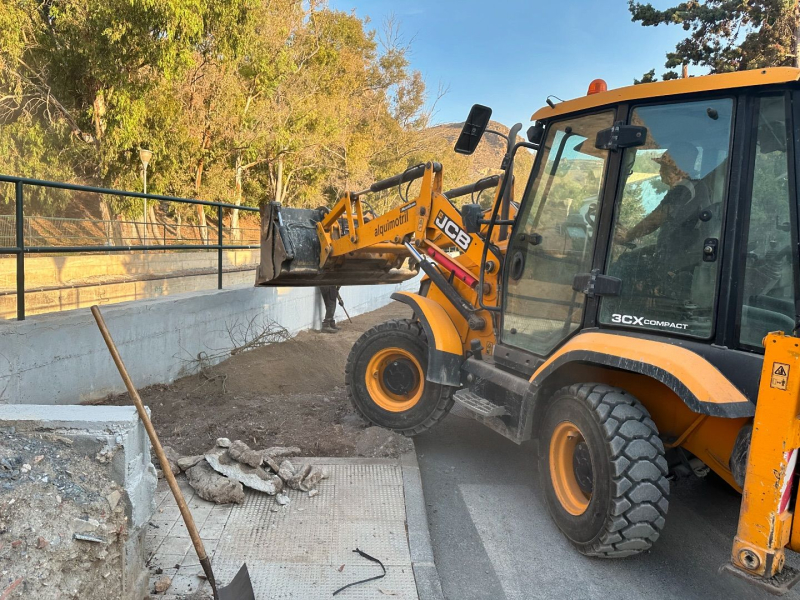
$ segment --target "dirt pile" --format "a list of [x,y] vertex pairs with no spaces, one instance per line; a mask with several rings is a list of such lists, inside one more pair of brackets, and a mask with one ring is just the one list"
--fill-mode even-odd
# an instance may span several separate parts
[[105,457],[88,458],[72,447],[72,440],[50,434],[19,433],[12,427],[0,429],[0,597],[6,600],[27,598],[41,600],[59,599],[106,600],[126,598],[122,577],[123,548],[127,533],[122,489],[109,478]]
[[[394,318],[408,318],[412,312],[405,304],[393,303],[376,311],[355,317],[352,322],[340,321],[341,331],[335,335],[306,331],[287,341],[238,354],[223,362],[196,375],[185,377],[168,386],[153,386],[140,391],[144,403],[151,409],[153,422],[164,444],[170,445],[183,455],[203,455],[221,436],[240,440],[252,447],[297,446],[304,456],[348,456],[395,457],[412,448],[411,441],[390,432],[379,433],[353,411],[344,388],[344,369],[350,349],[363,332],[375,325]],[[108,404],[129,405],[127,394],[107,400]]]

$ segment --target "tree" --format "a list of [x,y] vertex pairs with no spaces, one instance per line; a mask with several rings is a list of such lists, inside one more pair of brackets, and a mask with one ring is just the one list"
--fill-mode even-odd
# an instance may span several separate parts
[[[628,0],[633,21],[646,26],[657,26],[661,24],[679,24],[690,34],[677,44],[675,50],[667,54],[666,66],[669,70],[662,76],[665,80],[678,78],[680,74],[673,69],[689,64],[708,67],[712,73],[719,73],[778,66],[800,66],[800,7],[796,0],[690,0],[663,10],[658,10],[651,4]],[[655,69],[636,82],[643,83],[655,80]]]

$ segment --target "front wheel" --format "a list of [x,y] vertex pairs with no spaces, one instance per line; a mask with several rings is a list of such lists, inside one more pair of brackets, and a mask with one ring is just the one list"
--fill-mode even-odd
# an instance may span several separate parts
[[645,407],[634,397],[620,389],[598,384],[577,384],[557,391],[547,407],[539,435],[539,471],[549,511],[559,528],[580,552],[589,556],[614,558],[632,555],[647,549],[657,540],[664,525],[668,506],[669,487],[664,449],[655,425]]
[[435,425],[444,418],[453,405],[452,394],[454,388],[426,381],[428,345],[421,325],[414,320],[403,319],[390,321],[376,326],[364,333],[354,345],[349,355],[346,368],[346,384],[348,395],[356,410],[367,420],[377,425],[408,436],[419,434]]

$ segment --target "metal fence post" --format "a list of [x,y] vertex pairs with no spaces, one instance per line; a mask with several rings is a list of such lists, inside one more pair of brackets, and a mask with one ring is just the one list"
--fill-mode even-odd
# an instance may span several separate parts
[[17,280],[17,316],[18,320],[25,320],[25,282],[24,259],[24,231],[23,190],[23,183],[20,181],[15,181],[16,236],[17,256],[16,270]]
[[218,226],[218,289],[223,289],[223,231],[222,210],[222,206],[217,206]]

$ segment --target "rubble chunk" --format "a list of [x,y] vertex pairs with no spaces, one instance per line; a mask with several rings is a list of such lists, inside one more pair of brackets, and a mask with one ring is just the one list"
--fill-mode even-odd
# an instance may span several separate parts
[[274,477],[269,474],[261,467],[253,467],[239,463],[229,457],[226,450],[218,448],[205,455],[206,460],[211,467],[216,471],[227,477],[239,482],[244,486],[273,495],[277,494],[280,490]]
[[171,471],[173,475],[177,475],[181,473],[181,470],[178,464],[179,456],[177,452],[170,446],[163,446],[164,453],[166,457]]
[[188,483],[202,499],[220,504],[235,503],[241,503],[245,500],[242,484],[217,473],[204,459],[186,471]]
[[261,453],[250,449],[248,445],[240,440],[235,440],[227,450],[229,456],[236,461],[255,468],[261,466],[263,459]]
[[182,457],[177,460],[177,465],[182,471],[186,471],[195,466],[200,462],[204,460],[204,455],[195,455],[193,456],[188,456]]
[[273,472],[278,473],[280,466],[278,461],[274,457],[268,456],[263,456],[263,461]]
[[172,586],[172,581],[170,577],[164,575],[154,584],[154,588],[155,592],[159,593],[163,593]]
[[110,506],[111,510],[114,510],[118,504],[122,496],[118,490],[115,490],[106,496],[106,498]]
[[301,484],[304,478],[310,474],[312,466],[307,464],[300,467],[290,479],[286,481],[287,486],[292,489],[296,490],[301,489]]
[[273,446],[262,451],[262,457],[269,457],[276,459],[293,456],[297,456],[301,453],[301,449],[298,447],[293,447]]
[[221,437],[216,440],[216,446],[223,448],[227,448],[231,446],[231,441],[227,438]]
[[279,477],[285,481],[283,482],[287,482],[294,476],[295,472],[295,468],[289,460],[284,460],[280,465],[278,472]]
[[322,479],[326,478],[327,474],[324,470],[319,467],[315,466],[310,468],[310,470],[299,484],[299,490],[309,492],[315,489],[317,485]]
[[276,496],[276,501],[279,505],[284,506],[289,504],[290,502],[290,498],[285,493],[281,493]]
[[87,519],[74,518],[72,521],[72,529],[74,533],[81,534],[86,534],[95,533],[101,524],[96,520],[91,518]]

